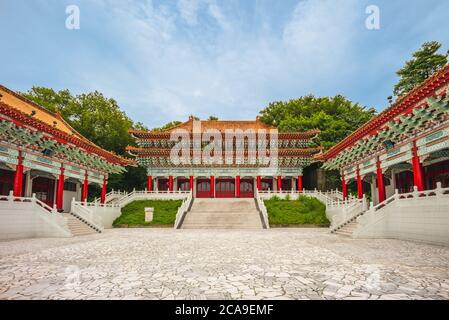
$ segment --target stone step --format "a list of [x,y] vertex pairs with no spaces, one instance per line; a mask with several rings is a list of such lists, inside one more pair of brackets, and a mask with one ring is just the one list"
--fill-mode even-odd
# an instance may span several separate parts
[[79,236],[92,234],[99,233],[94,229],[92,228],[84,222],[76,217],[70,214],[66,213],[64,213],[64,215],[67,219],[67,224],[73,236]]
[[188,224],[184,225],[183,223],[182,228],[183,229],[255,229],[259,230],[262,229],[262,225],[253,225],[247,226],[249,225],[239,225],[241,224],[235,225],[215,224]]
[[212,229],[262,229],[262,224],[259,213],[256,207],[254,199],[250,198],[246,199],[234,198],[229,199],[195,199],[191,209],[186,215],[181,228],[187,229],[203,229],[207,228]]

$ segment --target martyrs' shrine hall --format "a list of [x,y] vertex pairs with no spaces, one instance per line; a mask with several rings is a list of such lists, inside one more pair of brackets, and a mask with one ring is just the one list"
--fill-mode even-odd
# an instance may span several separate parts
[[[311,146],[311,140],[318,134],[320,130],[312,130],[307,132],[285,133],[278,133],[276,129],[263,123],[259,118],[252,121],[227,121],[215,120],[199,121],[190,116],[189,120],[173,128],[160,132],[150,132],[133,130],[129,132],[138,140],[138,147],[128,147],[128,152],[135,156],[138,164],[147,168],[148,180],[147,190],[172,191],[183,190],[181,191],[193,190],[193,196],[200,198],[237,198],[254,197],[255,188],[262,191],[297,190],[303,190],[302,181],[303,169],[314,161],[313,156],[322,150]],[[223,154],[223,159],[216,161],[208,161],[203,158],[198,161],[189,161],[182,163],[175,163],[172,158],[171,150],[177,143],[175,131],[182,131],[188,138],[184,142],[187,149],[187,157],[203,152],[212,141],[221,140],[215,144],[214,154]],[[267,152],[275,162],[275,166],[260,161],[261,146],[268,146]],[[198,143],[194,142],[198,134]],[[211,135],[216,138],[210,140]]]
[[52,208],[56,205],[57,210],[68,212],[72,198],[78,201],[86,201],[88,193],[88,184],[96,184],[102,187],[101,202],[105,201],[107,179],[109,173],[119,173],[125,171],[124,166],[132,164],[132,160],[123,158],[99,147],[78,133],[65,122],[59,114],[54,114],[3,86],[0,86],[0,195],[8,195],[12,189],[14,197],[30,197],[34,194],[36,198]]
[[449,64],[407,94],[400,98],[388,108],[359,128],[339,143],[325,153],[318,156],[319,160],[324,161],[324,168],[340,170],[342,180],[342,189],[344,197],[348,198],[347,183],[356,183],[360,200],[367,190],[371,190],[372,199],[375,204],[382,202],[394,194],[396,189],[400,194],[413,192],[415,187],[417,191],[434,190],[439,182],[443,188],[449,187]]

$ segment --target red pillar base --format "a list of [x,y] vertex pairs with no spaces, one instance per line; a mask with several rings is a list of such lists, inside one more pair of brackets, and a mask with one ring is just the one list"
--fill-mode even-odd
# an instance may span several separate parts
[[358,199],[362,199],[363,197],[363,185],[361,177],[359,173],[357,173],[357,187],[358,195]]
[[378,162],[377,167],[377,179],[378,193],[379,203],[382,203],[386,198],[385,191],[385,187],[383,174],[382,169],[380,166],[380,162]]
[[236,176],[235,181],[235,187],[236,193],[236,197],[239,198],[241,194],[240,193],[240,176]]
[[147,179],[147,191],[151,192],[153,188],[153,180],[152,176],[148,176]]
[[303,190],[303,178],[302,176],[298,176],[297,186],[298,190],[298,192],[302,192]]
[[211,176],[210,179],[210,197],[213,198],[215,197],[215,181],[214,176]]
[[344,178],[344,176],[341,177],[342,184],[342,188],[343,200],[347,200],[348,198],[347,190],[347,186],[346,182]]
[[100,203],[103,204],[104,204],[106,200],[107,182],[106,177],[103,182],[103,184],[101,192],[101,196]]
[[167,187],[169,187],[169,191],[172,192],[173,190],[173,176],[169,176],[169,180],[168,182],[169,186]]
[[63,200],[64,182],[64,168],[61,168],[61,172],[59,176],[57,187],[56,202],[56,207],[58,211],[63,211]]

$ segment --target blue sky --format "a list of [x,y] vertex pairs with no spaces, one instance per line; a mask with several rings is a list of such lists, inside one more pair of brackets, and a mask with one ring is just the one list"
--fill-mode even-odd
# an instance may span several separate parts
[[[381,110],[387,106],[387,100],[397,79],[395,72],[424,41],[435,40],[443,43],[443,53],[449,49],[449,0],[401,0],[391,1],[369,0],[271,0],[191,0],[154,1],[108,0],[63,1],[57,0],[0,0],[0,27],[2,34],[0,45],[0,83],[14,90],[27,90],[33,86],[45,86],[60,89],[67,88],[76,93],[97,90],[115,99],[130,117],[151,127],[158,126],[173,120],[185,120],[190,113],[205,118],[213,114],[222,119],[254,119],[260,110],[272,101],[287,100],[311,93],[320,96],[344,95],[353,101]],[[66,5],[76,4],[80,10],[80,30],[69,30],[65,27]],[[366,15],[365,10],[368,5],[377,5],[380,10],[380,30],[368,30],[365,26]]]

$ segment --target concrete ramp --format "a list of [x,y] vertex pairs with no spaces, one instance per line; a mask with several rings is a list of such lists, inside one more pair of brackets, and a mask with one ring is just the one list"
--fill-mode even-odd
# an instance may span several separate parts
[[191,210],[186,215],[183,224],[181,225],[181,229],[262,229],[263,227],[259,212],[256,207],[254,199],[250,198],[246,199],[239,198],[233,199],[200,199],[196,198],[193,203]]

